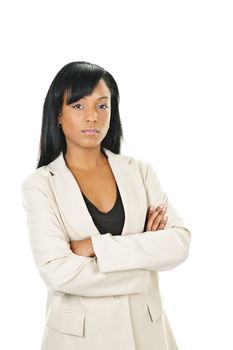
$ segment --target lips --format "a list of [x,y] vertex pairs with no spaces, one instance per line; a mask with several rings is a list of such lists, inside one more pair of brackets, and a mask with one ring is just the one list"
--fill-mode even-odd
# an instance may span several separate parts
[[86,129],[81,131],[83,132],[83,133],[91,135],[98,133],[99,133],[99,130],[97,129]]

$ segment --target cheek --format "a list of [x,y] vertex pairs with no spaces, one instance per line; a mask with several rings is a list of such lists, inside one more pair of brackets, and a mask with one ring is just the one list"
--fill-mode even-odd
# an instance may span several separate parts
[[104,116],[105,117],[100,118],[101,124],[104,126],[108,127],[110,123],[110,113],[109,113]]
[[64,115],[63,124],[65,127],[66,125],[66,129],[71,128],[79,129],[77,128],[81,127],[82,122],[81,117],[74,114],[69,113],[71,114],[67,115]]
[[65,136],[72,138],[77,136],[82,129],[82,123],[80,119],[80,118],[69,115],[69,117],[63,119],[62,124],[63,134],[64,132]]

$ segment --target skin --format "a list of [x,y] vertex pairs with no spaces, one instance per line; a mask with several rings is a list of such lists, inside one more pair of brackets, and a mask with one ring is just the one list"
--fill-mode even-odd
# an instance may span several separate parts
[[[66,103],[66,93],[65,95],[61,113],[58,119],[62,126],[62,128],[66,138],[67,148],[65,159],[68,167],[83,170],[91,171],[97,167],[106,164],[106,159],[100,149],[101,143],[108,131],[110,123],[111,105],[110,99],[111,95],[106,83],[101,79],[90,96],[86,96],[78,101],[68,105]],[[98,128],[101,131],[95,136],[86,135],[80,131],[94,127]]]
[[[92,173],[99,170],[98,168],[105,166],[107,161],[100,148],[102,142],[108,131],[110,123],[111,107],[111,94],[105,82],[101,79],[90,96],[87,96],[69,105],[66,104],[66,99],[67,95],[65,92],[62,108],[58,118],[58,121],[61,126],[66,139],[67,147],[67,151],[65,157],[64,157],[67,167],[74,172],[78,170],[88,173]],[[73,252],[79,255],[93,257],[95,254],[91,239],[90,237],[84,239],[72,241],[70,243],[70,247]],[[82,130],[95,127],[99,129],[99,133],[94,136],[85,135]]]
[[168,218],[167,216],[164,216],[166,212],[167,209],[166,206],[161,205],[155,208],[153,207],[149,209],[147,214],[145,226],[145,231],[154,231],[164,229],[167,222]]
[[[111,111],[111,93],[103,79],[100,80],[90,96],[87,96],[69,105],[66,104],[66,94],[65,92],[62,108],[58,118],[58,122],[61,126],[66,139],[67,151],[64,158],[67,166],[72,172],[78,171],[87,173],[99,172],[107,163],[106,157],[101,151],[101,143],[108,131],[110,123]],[[145,227],[145,231],[156,231],[165,227],[167,220],[164,216],[166,207],[163,212],[161,207],[158,207],[152,211],[148,210]],[[70,248],[74,254],[90,257],[96,257],[91,239],[91,237],[80,240],[75,240],[70,242]],[[82,130],[95,127],[99,129],[99,133],[94,136],[85,135]]]

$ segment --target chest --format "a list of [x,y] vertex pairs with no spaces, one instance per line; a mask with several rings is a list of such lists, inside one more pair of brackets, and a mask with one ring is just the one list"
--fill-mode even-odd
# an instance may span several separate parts
[[82,192],[88,199],[93,204],[101,211],[107,213],[114,205],[116,200],[117,194],[116,182],[114,176],[110,167],[108,165],[102,169],[98,169],[93,171],[74,171],[72,172],[77,182],[79,187]]

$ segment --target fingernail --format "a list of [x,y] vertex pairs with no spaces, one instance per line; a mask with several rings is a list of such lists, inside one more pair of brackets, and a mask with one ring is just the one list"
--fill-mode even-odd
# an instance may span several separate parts
[[151,206],[149,210],[152,211],[153,211],[154,207],[155,206]]

